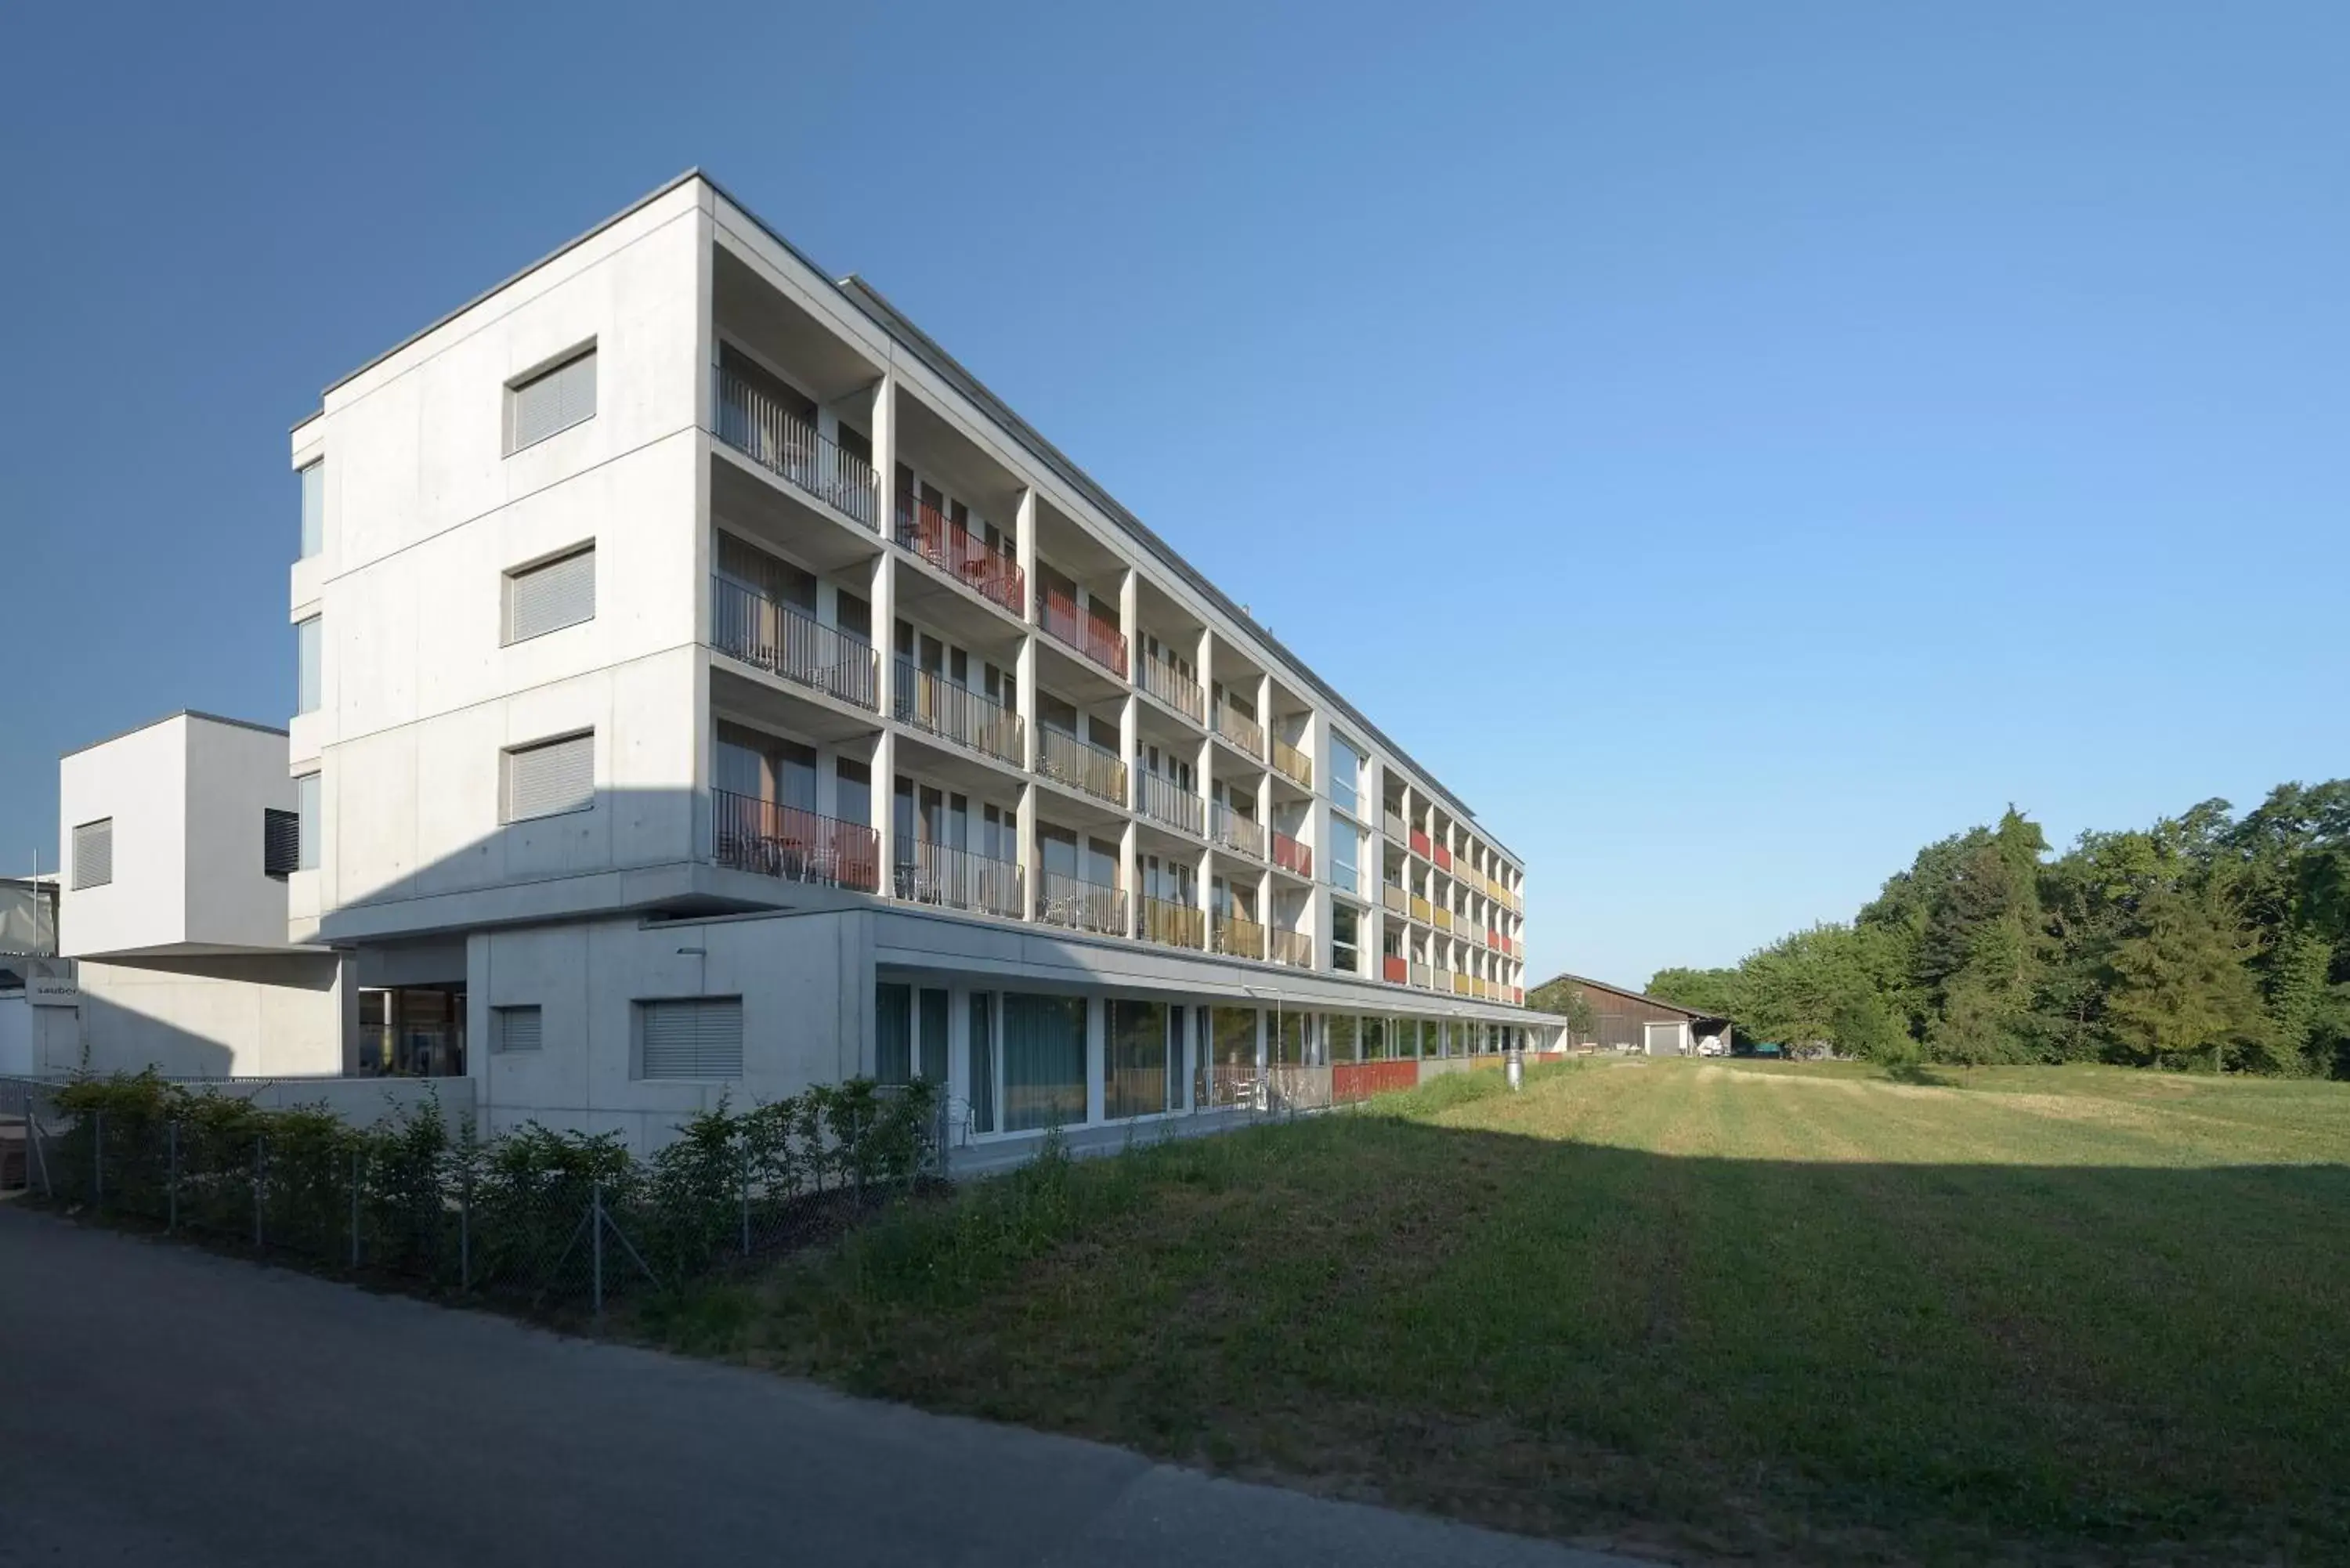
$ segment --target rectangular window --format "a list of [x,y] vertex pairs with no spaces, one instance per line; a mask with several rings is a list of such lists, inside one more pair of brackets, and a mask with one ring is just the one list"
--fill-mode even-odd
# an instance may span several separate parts
[[638,1005],[640,1079],[702,1080],[740,1078],[743,1067],[743,1018],[740,996],[639,1002]]
[[264,874],[273,878],[284,878],[298,867],[300,844],[299,817],[296,812],[264,808]]
[[506,452],[511,454],[592,417],[596,411],[596,351],[592,345],[557,364],[510,384],[507,398]]
[[1106,1116],[1114,1119],[1162,1112],[1167,1108],[1170,1037],[1166,1005],[1156,1002],[1117,999],[1109,1002],[1106,1047],[1103,1057],[1103,1082]]
[[903,1085],[910,1080],[912,1069],[912,1029],[911,988],[904,983],[878,982],[876,992],[876,1050],[874,1077],[879,1085]]
[[1353,815],[1360,815],[1359,801],[1360,760],[1358,752],[1352,743],[1333,730],[1330,734],[1332,757],[1329,772],[1330,799],[1342,809]]
[[1360,835],[1355,827],[1341,819],[1333,818],[1329,878],[1332,886],[1352,893],[1359,891],[1357,867],[1359,855]]
[[299,559],[309,559],[320,554],[323,547],[324,484],[324,461],[319,459],[298,470],[300,513]]
[[321,618],[314,616],[296,623],[295,628],[296,642],[296,714],[307,714],[317,711],[321,704]]
[[1332,968],[1341,972],[1357,972],[1358,969],[1357,954],[1359,924],[1359,914],[1352,907],[1334,901],[1332,905],[1331,957]]
[[510,750],[504,753],[504,820],[510,823],[588,809],[594,804],[594,737],[593,731]]
[[1084,1122],[1086,1116],[1087,1002],[1078,996],[1013,993],[1003,995],[1003,1082],[1002,1120],[1005,1131],[1015,1131]]
[[294,780],[296,798],[297,840],[296,870],[314,870],[317,868],[319,849],[322,842],[321,808],[321,774],[312,773],[298,776]]
[[969,998],[969,1024],[967,1043],[967,1086],[972,1130],[976,1133],[992,1133],[994,1129],[993,998],[991,993],[972,992]]
[[509,645],[592,619],[595,614],[595,550],[592,545],[504,575],[504,641]]
[[112,879],[112,820],[109,817],[76,826],[72,833],[72,855],[73,886],[76,890],[109,885]]
[[942,1095],[949,1075],[949,1039],[950,993],[944,989],[923,989],[920,995],[920,1069],[921,1077],[940,1086]]
[[535,1005],[494,1006],[491,1011],[491,1049],[493,1053],[537,1052],[542,1048],[542,1015],[540,1006]]

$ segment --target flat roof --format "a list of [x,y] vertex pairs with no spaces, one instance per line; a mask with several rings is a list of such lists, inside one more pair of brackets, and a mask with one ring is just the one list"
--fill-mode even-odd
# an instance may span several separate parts
[[60,754],[61,759],[105,745],[151,728],[181,719],[193,720],[262,732],[286,738],[289,732],[285,729],[255,722],[234,718],[201,711],[182,709],[69,750]]
[[297,431],[322,412],[325,397],[586,242],[689,182],[699,181],[803,265],[920,362],[979,407],[1043,465],[1130,535],[1136,543],[1289,666],[1311,689],[1357,729],[1419,774],[1450,809],[1523,869],[1523,859],[1478,820],[1475,812],[1299,657],[1015,411],[858,274],[835,277],[697,165],[678,175],[330,383],[322,390],[320,409],[293,422]]

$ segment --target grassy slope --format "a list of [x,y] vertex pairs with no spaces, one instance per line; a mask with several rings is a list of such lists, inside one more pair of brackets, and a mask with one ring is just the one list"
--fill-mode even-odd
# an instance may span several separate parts
[[1489,1074],[1449,1079],[1363,1114],[1185,1142],[998,1183],[894,1220],[754,1284],[712,1291],[649,1325],[674,1341],[931,1406],[1092,1435],[1177,1458],[1540,1532],[1688,1553],[1895,1560],[2146,1553],[2231,1561],[2277,1549],[2350,1555],[2350,1092],[2337,1085],[2222,1081],[2086,1069],[1985,1071],[1942,1087],[1834,1067],[1661,1063],[1568,1068],[1508,1097]]

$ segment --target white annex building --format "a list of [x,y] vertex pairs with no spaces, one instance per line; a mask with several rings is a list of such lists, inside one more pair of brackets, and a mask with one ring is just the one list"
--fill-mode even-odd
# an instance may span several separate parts
[[957,1127],[972,1140],[1211,1108],[1289,1071],[1339,1096],[1555,1041],[1551,1021],[1523,1009],[1523,868],[1458,798],[865,284],[830,278],[701,174],[690,172],[335,384],[291,436],[302,530],[289,589],[298,701],[284,732],[185,714],[68,757],[62,767],[62,951],[81,960],[83,1051],[90,1064],[192,1071],[427,1075],[464,1080],[489,1127],[534,1119],[653,1140],[724,1092],[740,1103],[856,1074],[944,1080]]

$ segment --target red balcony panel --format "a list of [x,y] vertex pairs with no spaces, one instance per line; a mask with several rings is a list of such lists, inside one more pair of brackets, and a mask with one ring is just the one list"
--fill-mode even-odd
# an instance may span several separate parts
[[1383,974],[1386,981],[1394,983],[1408,983],[1408,962],[1404,958],[1395,955],[1384,955],[1383,960]]
[[1039,620],[1048,633],[1124,679],[1128,670],[1127,641],[1115,624],[1088,612],[1080,611],[1073,599],[1049,589],[1045,595]]
[[1025,597],[1024,576],[1015,559],[998,549],[990,549],[984,541],[928,504],[910,508],[901,498],[897,524],[897,540],[933,566],[1016,615],[1022,614]]
[[1410,1089],[1419,1085],[1419,1064],[1411,1059],[1336,1064],[1332,1068],[1332,1089],[1334,1100],[1349,1101],[1367,1099],[1375,1095]]
[[1429,836],[1424,833],[1415,829],[1409,833],[1409,847],[1413,853],[1425,858],[1431,857],[1431,845]]
[[1312,853],[1310,849],[1287,835],[1275,831],[1270,835],[1273,862],[1275,866],[1309,879],[1312,875]]
[[1438,867],[1450,871],[1452,867],[1453,862],[1451,854],[1448,847],[1440,844],[1435,846],[1433,857]]

